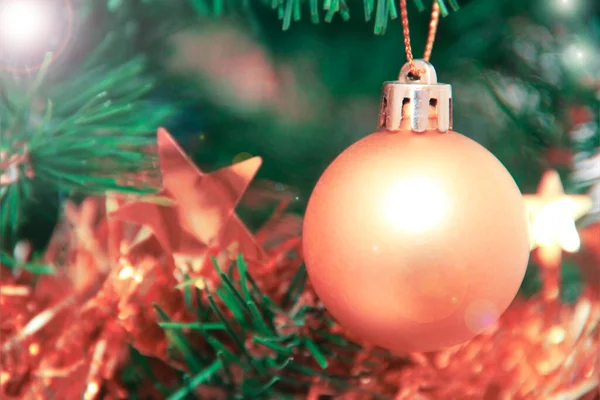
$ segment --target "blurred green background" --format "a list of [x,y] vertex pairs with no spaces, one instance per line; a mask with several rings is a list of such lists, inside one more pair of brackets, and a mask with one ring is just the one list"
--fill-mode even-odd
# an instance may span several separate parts
[[[319,11],[320,24],[311,22],[310,2],[286,0],[271,2],[255,1],[146,0],[72,1],[73,28],[65,49],[50,66],[38,99],[51,98],[53,91],[98,67],[103,77],[110,77],[119,65],[140,56],[144,57],[144,72],[155,85],[141,98],[142,104],[127,116],[129,123],[167,126],[203,169],[214,170],[250,154],[265,158],[258,176],[290,186],[299,195],[295,208],[300,213],[316,180],[332,159],[350,144],[375,129],[383,81],[396,79],[405,58],[400,19],[388,20],[384,36],[373,33],[382,22],[365,21],[363,1],[333,2],[351,15],[347,21],[337,12],[330,23],[323,22],[327,12]],[[598,152],[600,108],[600,2],[593,0],[461,0],[459,10],[442,17],[431,60],[441,82],[454,85],[454,129],[482,143],[504,163],[524,192],[533,192],[544,169],[556,168],[563,174],[568,190],[588,191],[593,181],[572,178],[576,158],[587,159]],[[37,247],[42,247],[56,219],[58,203],[71,192],[40,181],[34,188],[35,201],[23,202],[24,221],[17,236],[33,238]],[[430,3],[422,12],[409,0],[409,15],[414,55],[422,55],[429,17]],[[4,68],[1,75],[5,81],[25,83],[17,88],[28,88],[37,71],[7,72]],[[278,14],[285,15],[288,2],[299,9],[301,18],[284,31]],[[589,115],[584,134],[574,139],[572,132],[577,126],[572,113],[582,107]],[[65,19],[64,0],[50,0]],[[113,39],[110,46],[98,49],[108,33]]]

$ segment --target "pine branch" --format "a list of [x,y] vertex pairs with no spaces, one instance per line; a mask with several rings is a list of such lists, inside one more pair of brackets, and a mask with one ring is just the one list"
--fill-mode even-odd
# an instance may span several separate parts
[[171,107],[151,105],[144,100],[154,87],[154,79],[144,74],[147,60],[141,55],[113,67],[102,62],[108,50],[117,45],[120,37],[110,33],[96,50],[69,80],[61,82],[46,81],[45,76],[51,66],[46,62],[33,82],[10,79],[0,79],[0,233],[13,234],[20,223],[23,201],[31,198],[34,186],[49,187],[57,191],[69,193],[74,190],[86,193],[101,193],[109,190],[137,192],[150,190],[140,186],[140,182],[124,180],[138,172],[150,169],[153,159],[143,150],[154,141],[152,133],[172,111]]
[[[159,325],[165,330],[170,342],[184,360],[189,370],[186,384],[172,392],[168,400],[180,400],[193,393],[202,393],[200,386],[205,385],[222,390],[227,398],[287,398],[294,391],[308,388],[315,378],[331,386],[346,389],[359,390],[346,375],[339,377],[326,370],[331,363],[344,359],[343,354],[348,354],[347,360],[353,360],[352,355],[361,347],[347,341],[344,337],[328,332],[327,324],[332,322],[318,308],[302,299],[306,274],[303,268],[298,271],[287,292],[287,307],[278,306],[273,299],[261,291],[247,272],[247,266],[240,255],[235,266],[229,273],[223,272],[217,262],[212,260],[221,280],[221,285],[212,289],[196,280],[189,280],[178,286],[184,290],[184,298],[188,307],[195,311],[199,321],[190,324],[172,321],[159,305],[155,305],[160,321]],[[212,350],[209,354],[197,351],[184,333],[186,329],[201,335]]]
[[[292,21],[297,22],[302,18],[302,10],[307,2],[310,13],[312,23],[319,23],[320,18],[319,13],[325,12],[324,21],[330,23],[338,13],[345,22],[351,18],[351,8],[346,0],[323,0],[322,2],[315,0],[274,0],[270,1],[266,0],[262,3],[269,5],[273,9],[277,11],[279,19],[282,20],[284,31],[289,29]],[[363,0],[363,14],[366,21],[368,22],[375,18],[374,23],[374,32],[379,35],[383,35],[386,31],[388,20],[395,20],[398,16],[395,0]],[[444,17],[448,15],[448,9],[445,0],[437,0],[440,7],[441,15]],[[415,5],[419,12],[423,12],[426,8],[422,0],[413,0]],[[459,9],[458,5],[455,0],[449,0],[448,3],[453,12]],[[214,0],[214,3],[224,2],[224,0]]]
[[[323,20],[329,24],[337,14],[346,22],[353,16],[362,14],[366,22],[374,21],[374,32],[379,35],[384,34],[389,20],[393,20],[398,17],[397,0],[362,0],[362,4],[355,0],[261,0],[257,2],[246,0],[227,1],[223,0],[182,0],[196,16],[207,17],[220,17],[228,13],[240,11],[252,14],[253,7],[258,3],[263,7],[268,7],[277,12],[278,19],[282,20],[282,27],[284,31],[288,30],[293,22],[298,22],[308,14],[311,22],[316,24]],[[437,0],[440,7],[440,12],[443,17],[447,16],[450,11],[457,11],[459,7],[457,0]],[[162,7],[170,12],[174,12],[172,8],[177,8],[177,13],[181,13],[183,3],[170,0],[160,0],[154,4],[162,1]],[[423,0],[413,0],[414,5],[418,11],[422,12],[430,8],[430,4],[424,4]],[[107,1],[113,11],[124,6],[124,2]]]

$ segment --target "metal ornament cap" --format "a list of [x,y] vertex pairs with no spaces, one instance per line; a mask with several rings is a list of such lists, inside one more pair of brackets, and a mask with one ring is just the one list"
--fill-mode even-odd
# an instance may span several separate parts
[[452,129],[452,92],[451,85],[437,82],[437,75],[433,65],[423,60],[414,60],[414,64],[420,72],[420,77],[411,76],[409,63],[405,64],[401,70],[398,81],[390,81],[384,83],[379,119],[379,130],[395,131],[402,130],[410,130],[416,132],[422,132],[430,130],[436,130],[442,133]]

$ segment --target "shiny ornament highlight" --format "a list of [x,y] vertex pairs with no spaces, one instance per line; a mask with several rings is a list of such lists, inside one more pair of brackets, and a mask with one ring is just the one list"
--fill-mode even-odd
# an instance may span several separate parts
[[424,82],[392,82],[385,85],[380,123],[381,129],[357,142],[337,157],[320,178],[309,201],[304,221],[303,244],[307,270],[313,286],[323,303],[340,324],[369,342],[389,349],[396,353],[437,350],[465,342],[495,323],[515,297],[524,276],[529,256],[528,220],[521,193],[509,173],[493,155],[476,142],[451,130],[451,115],[438,111],[451,105],[450,87],[436,83],[435,70],[428,64],[420,61],[419,68],[430,68]]

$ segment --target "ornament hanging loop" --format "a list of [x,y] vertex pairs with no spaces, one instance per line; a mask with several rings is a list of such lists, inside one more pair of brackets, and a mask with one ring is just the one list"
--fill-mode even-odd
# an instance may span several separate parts
[[402,83],[423,84],[437,84],[437,74],[433,66],[428,62],[424,60],[413,60],[414,65],[420,73],[417,77],[412,72],[410,63],[406,63],[402,68],[399,75],[398,81]]
[[[410,40],[410,33],[406,0],[400,0],[401,18],[403,29],[404,42],[407,61],[410,71],[411,76],[414,78],[418,78],[424,71],[418,68],[414,59],[413,56]],[[433,0],[432,11],[426,45],[423,57],[424,61],[428,62],[431,55],[439,21],[440,10],[439,7],[438,0]]]
[[384,82],[383,92],[379,117],[379,130],[393,131],[410,131],[414,132],[437,131],[442,133],[452,129],[452,91],[450,85],[437,82],[437,75],[433,65],[423,60],[414,60],[413,65],[423,72],[417,77],[412,76],[412,66],[409,62],[403,66],[398,81]]

